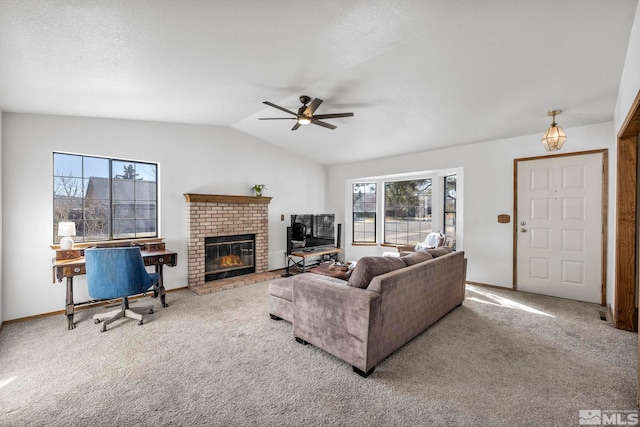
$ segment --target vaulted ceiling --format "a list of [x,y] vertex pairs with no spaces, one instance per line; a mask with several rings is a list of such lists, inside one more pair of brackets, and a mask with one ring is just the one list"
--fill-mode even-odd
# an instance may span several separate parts
[[[611,121],[637,0],[457,0],[212,0],[81,0],[0,0],[0,111],[38,113],[230,126],[267,142],[331,165],[543,132],[550,122],[547,110],[563,109],[556,121],[564,128]],[[261,104],[265,99],[296,112],[301,94],[325,100],[316,113],[354,112],[354,117],[326,120],[338,126],[334,131],[310,124],[292,132],[293,120],[259,121],[258,117],[288,117],[285,113]]]

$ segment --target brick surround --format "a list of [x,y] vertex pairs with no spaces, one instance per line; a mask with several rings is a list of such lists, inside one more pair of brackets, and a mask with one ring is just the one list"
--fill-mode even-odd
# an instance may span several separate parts
[[205,253],[204,246],[205,238],[246,234],[255,234],[255,267],[256,273],[263,273],[268,271],[268,206],[272,197],[236,196],[192,194],[184,194],[187,204],[188,250],[188,283],[190,287],[205,285]]

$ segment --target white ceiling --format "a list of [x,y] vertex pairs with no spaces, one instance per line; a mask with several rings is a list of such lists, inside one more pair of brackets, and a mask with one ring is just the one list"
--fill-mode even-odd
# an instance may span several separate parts
[[[563,109],[557,121],[564,128],[611,121],[637,0],[314,0],[0,0],[0,111],[224,125],[330,165],[542,132],[549,126],[548,109]],[[296,111],[302,94],[324,99],[316,114],[352,111],[355,117],[326,120],[338,126],[334,131],[310,124],[292,132],[293,120],[260,121],[257,117],[287,117],[285,113],[261,104],[266,100]]]

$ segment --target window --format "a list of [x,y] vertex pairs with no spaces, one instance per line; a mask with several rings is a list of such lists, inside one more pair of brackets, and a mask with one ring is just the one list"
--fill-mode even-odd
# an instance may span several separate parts
[[60,238],[56,233],[58,221],[73,221],[76,225],[76,242],[82,242],[134,238],[157,237],[157,164],[151,163],[59,153],[54,153],[53,157],[54,169],[53,183],[54,193],[53,199],[54,207],[54,243],[58,243]]
[[352,186],[352,194],[353,234],[352,238],[354,243],[376,243],[376,209],[377,187],[377,183],[354,183]]
[[449,246],[451,246],[454,251],[456,248],[456,211],[457,189],[457,175],[453,174],[445,177],[444,184],[444,194],[445,198],[444,203],[445,240]]
[[416,244],[425,240],[426,236],[432,229],[431,209],[432,205],[432,179],[425,179],[385,182],[384,244]]

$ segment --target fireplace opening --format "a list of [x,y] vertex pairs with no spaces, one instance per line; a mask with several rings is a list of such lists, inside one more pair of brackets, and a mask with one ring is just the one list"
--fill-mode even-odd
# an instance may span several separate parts
[[212,281],[256,272],[255,271],[255,234],[245,234],[245,235],[211,237],[205,238],[205,281]]

